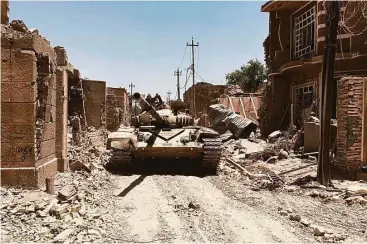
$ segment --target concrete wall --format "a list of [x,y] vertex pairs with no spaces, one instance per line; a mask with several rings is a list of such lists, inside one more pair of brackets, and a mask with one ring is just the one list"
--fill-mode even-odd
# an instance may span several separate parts
[[82,80],[82,85],[85,98],[85,103],[84,101],[86,117],[87,125],[95,127],[97,129],[102,127],[106,125],[106,81],[88,80]]
[[365,102],[366,98],[364,94],[366,92],[364,87],[367,81],[367,78],[353,77],[346,77],[339,80],[338,85],[338,93],[337,116],[338,123],[337,140],[337,155],[335,168],[346,173],[352,178],[356,178],[356,174],[360,171],[360,167],[362,164],[366,165],[365,153],[366,151],[366,142],[364,139],[366,132],[363,127],[365,123],[364,117],[366,108]]
[[11,185],[41,187],[45,185],[45,178],[54,176],[57,172],[56,145],[56,62],[55,52],[48,42],[37,34],[33,34],[16,31],[10,27],[6,32],[2,33],[2,61],[1,84],[2,88],[1,105],[1,126],[2,130],[1,145],[1,184],[6,185]]

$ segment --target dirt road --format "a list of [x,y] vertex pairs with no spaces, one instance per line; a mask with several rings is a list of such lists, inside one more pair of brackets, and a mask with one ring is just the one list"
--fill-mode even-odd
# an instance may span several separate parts
[[115,176],[114,182],[116,189],[113,195],[117,196],[114,205],[109,207],[114,208],[114,218],[106,234],[107,239],[131,242],[217,242],[223,243],[234,242],[303,242],[298,235],[294,234],[290,228],[285,228],[281,222],[259,211],[255,208],[230,198],[212,184],[209,177],[202,178],[193,176],[163,176],[159,175],[145,176],[133,175],[135,176]]

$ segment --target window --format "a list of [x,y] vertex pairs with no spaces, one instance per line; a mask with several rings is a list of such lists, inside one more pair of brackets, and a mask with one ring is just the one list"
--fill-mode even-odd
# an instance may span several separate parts
[[313,6],[306,11],[301,14],[297,16],[293,19],[293,58],[300,58],[315,51],[315,18],[316,6]]
[[296,103],[297,109],[301,109],[300,110],[307,108],[311,106],[313,102],[313,86],[304,86],[306,87],[302,87],[296,88]]

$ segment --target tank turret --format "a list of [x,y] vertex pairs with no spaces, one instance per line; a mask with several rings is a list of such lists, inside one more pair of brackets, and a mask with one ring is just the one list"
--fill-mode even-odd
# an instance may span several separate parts
[[165,128],[181,128],[179,127],[194,125],[194,120],[187,112],[183,113],[178,111],[174,111],[167,105],[163,102],[158,94],[154,98],[150,98],[148,101],[142,97],[140,93],[137,92],[133,94],[133,98],[139,105],[142,109],[140,114],[139,114],[133,118],[133,126],[151,125],[156,127]]

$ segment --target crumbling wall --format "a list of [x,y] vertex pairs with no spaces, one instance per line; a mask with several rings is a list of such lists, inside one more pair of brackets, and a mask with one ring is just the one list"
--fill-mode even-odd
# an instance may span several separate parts
[[68,87],[69,79],[74,76],[74,69],[68,62],[68,57],[66,51],[63,47],[58,46],[54,48],[56,54],[57,64],[56,76],[57,92],[57,99],[56,103],[57,111],[56,115],[57,117],[56,125],[57,129],[56,134],[56,156],[58,160],[58,171],[63,172],[69,169],[69,161],[67,153],[67,140],[68,112],[68,98],[69,94]]
[[362,157],[363,119],[363,112],[364,108],[363,93],[364,92],[363,85],[367,82],[367,78],[355,77],[344,77],[338,81],[338,86],[337,123],[337,151],[335,167],[336,169],[346,173],[349,177],[356,178],[356,173],[359,172],[362,164]]
[[72,73],[68,72],[69,75],[68,80],[68,114],[69,120],[76,116],[80,118],[80,120],[81,130],[85,130],[87,126],[86,116],[85,111],[85,97],[82,84],[82,79],[81,79],[79,70],[75,69],[71,69],[74,71],[70,72]]
[[[196,112],[197,114],[202,113],[207,113],[207,111],[208,107],[212,104],[212,100],[220,97],[220,95],[224,94],[225,91],[227,87],[226,85],[215,85],[208,83],[196,83],[195,86],[196,98],[195,102]],[[184,100],[186,104],[188,104],[191,113],[193,113],[194,109],[193,104],[194,95],[193,97],[193,87],[190,87],[184,94]]]
[[14,21],[9,25],[3,26],[2,39],[2,61],[1,84],[2,88],[1,105],[1,124],[2,130],[1,153],[1,183],[5,185],[13,185],[35,187],[44,186],[46,177],[53,177],[57,171],[57,162],[55,153],[56,115],[56,56],[48,41],[43,38],[36,32],[31,32],[22,21]]
[[93,126],[97,129],[105,126],[106,124],[106,81],[87,80],[83,79],[82,82],[82,86],[85,98],[84,104],[85,106],[86,121],[88,126]]
[[106,125],[108,130],[112,131],[117,130],[117,129],[121,123],[122,124],[127,125],[129,116],[128,113],[128,104],[127,93],[125,88],[116,88],[108,87],[107,89],[106,100]]
[[1,24],[8,25],[9,23],[9,1],[7,0],[2,0],[1,3]]

